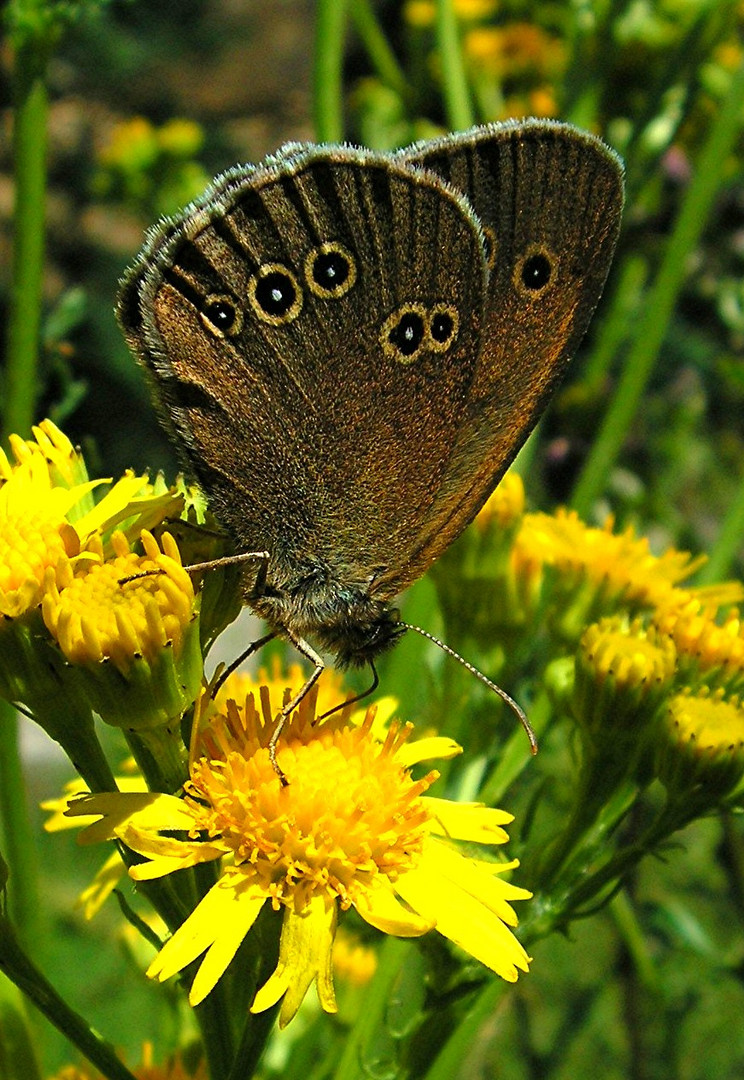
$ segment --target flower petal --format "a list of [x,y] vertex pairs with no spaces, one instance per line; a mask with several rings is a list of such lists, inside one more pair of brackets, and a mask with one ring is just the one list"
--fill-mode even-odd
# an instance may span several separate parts
[[517,917],[508,900],[531,899],[532,893],[503,879],[500,875],[514,868],[516,862],[506,863],[491,863],[486,870],[483,860],[475,861],[469,858],[465,858],[447,844],[432,838],[427,851],[428,857],[436,867],[438,873],[478,900],[509,925],[517,925]]
[[132,850],[146,857],[149,861],[145,863],[139,863],[130,867],[129,874],[133,880],[150,880],[180,869],[217,859],[226,853],[224,845],[197,840],[191,841],[182,841],[175,838],[144,833],[134,826],[123,828],[119,834],[120,839]]
[[124,875],[126,869],[118,850],[113,852],[96,874],[94,880],[80,895],[78,899],[78,905],[82,906],[85,918],[89,920],[93,918]]
[[321,895],[312,897],[300,913],[288,907],[285,911],[280,944],[280,955],[275,971],[257,993],[250,1011],[256,1014],[271,1007],[284,995],[279,1017],[279,1027],[285,1027],[296,1014],[311,983],[315,981],[321,1006],[325,1012],[333,1013],[337,1011],[332,975],[332,948],[337,922],[337,906],[335,902],[328,903]]
[[[436,860],[424,859],[417,869],[401,876],[396,883],[396,890],[406,902],[426,917],[436,918],[436,929],[499,975],[508,981],[517,981],[517,968],[527,972],[530,959],[520,942],[514,936],[499,916],[494,915],[491,906],[439,872]],[[493,880],[483,873],[483,888],[486,893]],[[463,867],[468,861],[460,856]]]
[[502,826],[511,823],[514,819],[512,815],[502,810],[475,803],[454,803],[447,800],[423,796],[422,800],[435,819],[440,828],[430,828],[430,832],[439,833],[453,839],[458,839],[487,844],[500,844],[508,841],[508,835]]
[[412,937],[424,934],[431,930],[435,925],[433,920],[428,921],[402,905],[393,892],[392,886],[381,884],[371,885],[360,891],[354,902],[354,906],[364,920],[384,933],[402,937]]
[[186,920],[166,943],[147,971],[147,975],[162,982],[185,967],[206,950],[210,950],[201,966],[192,986],[189,998],[191,1004],[196,1005],[210,992],[230,962],[246,934],[253,924],[265,900],[265,895],[246,882],[245,875],[236,871],[227,870]]
[[101,819],[83,830],[77,839],[80,844],[89,844],[118,836],[123,829],[130,825],[135,825],[140,829],[156,831],[160,829],[187,830],[194,827],[194,815],[184,801],[174,796],[154,792],[126,793],[115,792],[85,795],[73,800],[65,813],[65,817],[76,817],[94,814],[99,815]]
[[450,760],[463,752],[463,748],[453,740],[444,736],[431,736],[419,739],[414,742],[404,744],[396,753],[396,759],[402,767],[407,768],[422,761],[437,759]]

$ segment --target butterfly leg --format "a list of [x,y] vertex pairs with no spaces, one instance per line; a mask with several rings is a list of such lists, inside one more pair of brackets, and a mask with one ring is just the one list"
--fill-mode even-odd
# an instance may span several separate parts
[[228,665],[216,681],[212,689],[212,697],[216,695],[227,679],[242,663],[266,644],[276,637],[276,632],[271,631],[260,638],[252,642],[239,654],[237,658]]
[[326,666],[321,657],[304,639],[289,632],[285,627],[284,632],[295,647],[304,657],[314,664],[314,670],[298,692],[282,709],[268,745],[270,761],[281,782],[282,786],[287,786],[288,780],[278,764],[276,757],[276,745],[287,719],[298,706],[317,681]]

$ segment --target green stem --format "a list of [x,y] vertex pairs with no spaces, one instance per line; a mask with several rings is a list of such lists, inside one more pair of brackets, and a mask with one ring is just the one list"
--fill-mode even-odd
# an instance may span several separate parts
[[316,139],[320,142],[337,143],[342,141],[344,132],[342,79],[346,18],[346,0],[318,0],[316,11],[315,49],[313,83],[314,117]]
[[384,1018],[390,1004],[393,988],[405,961],[406,954],[411,945],[403,939],[389,936],[381,949],[375,974],[367,990],[364,1002],[364,1008],[347,1038],[341,1058],[333,1075],[333,1080],[358,1080],[362,1072],[361,1063],[372,1055],[374,1040],[380,1026],[384,1025]]
[[596,499],[601,493],[641,402],[670,321],[676,301],[687,275],[687,259],[697,243],[705,224],[713,201],[721,186],[727,159],[741,128],[744,105],[744,61],[733,77],[728,95],[714,122],[708,139],[696,165],[695,175],[687,193],[655,281],[647,297],[645,308],[617,390],[572,497],[571,504],[581,516],[587,517]]
[[452,0],[436,0],[436,34],[441,64],[445,111],[449,128],[454,131],[466,130],[475,124],[469,87],[466,75],[459,35],[459,30]]
[[0,1031],[3,1035],[0,1039],[0,1076],[5,1080],[43,1080],[35,1048],[36,1037],[30,1027],[24,1000],[18,988],[4,975],[0,974]]
[[369,0],[350,0],[349,12],[355,28],[381,81],[396,92],[402,99],[409,99],[412,93],[402,69],[381,28],[375,12]]
[[[478,797],[491,806],[499,805],[505,793],[513,782],[521,773],[532,758],[524,730],[519,726],[510,737],[499,756],[498,762],[481,787]],[[551,704],[547,693],[543,689],[529,710],[528,719],[538,741],[545,730],[552,714]]]
[[477,1043],[486,1024],[492,1020],[497,1007],[507,988],[507,984],[495,976],[481,991],[467,1010],[463,1018],[441,1050],[423,1080],[450,1080],[454,1077],[467,1075],[463,1067],[471,1050]]
[[19,723],[16,711],[9,703],[0,700],[0,817],[2,821],[3,843],[9,868],[9,899],[12,915],[23,941],[27,943],[39,940],[39,911],[38,855],[35,835],[31,825],[25,781],[19,751]]
[[731,572],[734,564],[741,550],[742,536],[744,532],[744,479],[743,479],[725,516],[708,560],[696,576],[696,584],[710,584],[724,580]]
[[94,1031],[80,1015],[69,1007],[23,950],[9,922],[0,917],[0,968],[50,1022],[92,1063],[110,1080],[135,1080],[134,1076],[120,1061],[110,1044]]
[[179,723],[177,718],[171,725],[138,731],[125,732],[127,742],[150,790],[171,794],[177,792],[188,778],[187,752],[182,742]]
[[[48,101],[45,77],[48,42],[40,30],[16,41],[13,78],[15,113],[13,136],[15,204],[14,209],[14,237],[9,304],[2,427],[5,436],[12,432],[31,433],[37,392],[37,367],[41,317]],[[19,752],[19,721],[14,708],[0,701],[0,812],[12,879],[11,903],[24,939],[35,936],[38,907],[38,871]],[[14,14],[19,21],[25,16],[32,26],[39,7],[35,0],[30,0]]]
[[37,372],[41,317],[41,298],[44,248],[48,98],[45,78],[44,45],[34,41],[18,49],[15,59],[14,84],[16,103],[13,139],[15,196],[14,219],[14,238],[7,339],[3,433],[29,434],[33,422],[38,388]]
[[660,987],[657,971],[649,955],[648,946],[634,910],[625,891],[621,891],[613,899],[610,905],[610,911],[628,953],[632,957],[635,970],[645,989],[658,994]]
[[610,304],[604,310],[598,326],[595,340],[591,352],[581,373],[581,380],[589,395],[593,397],[602,392],[613,361],[620,348],[629,335],[640,304],[641,295],[647,276],[647,260],[641,255],[629,255],[621,265],[619,280]]

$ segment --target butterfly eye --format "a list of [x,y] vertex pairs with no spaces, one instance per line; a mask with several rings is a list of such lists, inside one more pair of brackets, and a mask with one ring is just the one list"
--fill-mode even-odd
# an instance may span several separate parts
[[534,248],[518,261],[514,275],[514,281],[518,291],[524,295],[533,298],[541,294],[554,278],[555,260],[551,253],[543,248]]
[[296,318],[302,307],[302,292],[293,274],[283,264],[264,264],[250,280],[248,286],[248,296],[252,309],[261,321],[274,325],[282,325],[290,322]]
[[306,261],[305,272],[308,285],[312,292],[321,297],[335,298],[345,295],[355,284],[357,275],[356,263],[352,255],[340,244],[333,242],[328,242],[311,252]]
[[216,336],[220,338],[234,336],[239,333],[242,327],[242,312],[233,298],[223,295],[209,295],[203,302],[200,313],[204,325]]
[[443,352],[448,350],[456,337],[459,323],[457,311],[452,305],[441,304],[434,307],[432,311],[429,326],[429,332],[431,340],[430,347],[437,351]]
[[407,305],[393,313],[384,323],[381,334],[381,343],[385,353],[401,363],[407,364],[413,362],[419,352],[426,337],[426,309],[419,305]]

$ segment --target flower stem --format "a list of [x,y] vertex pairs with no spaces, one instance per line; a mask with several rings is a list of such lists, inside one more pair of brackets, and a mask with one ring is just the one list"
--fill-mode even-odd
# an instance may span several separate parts
[[0,699],[0,818],[2,822],[3,842],[9,868],[9,900],[12,914],[24,943],[38,940],[39,906],[38,863],[36,840],[29,817],[26,787],[20,758],[18,717],[15,708]]
[[0,1042],[0,1075],[5,1080],[42,1080],[35,1045],[35,1034],[31,1029],[24,1000],[18,988],[4,975],[0,974],[0,1031],[2,1035]]
[[448,126],[455,131],[465,130],[475,124],[470,92],[466,75],[455,12],[451,0],[436,0],[436,35],[442,69],[444,103]]
[[485,986],[470,1005],[449,1039],[445,1043],[423,1080],[449,1080],[453,1077],[466,1075],[461,1069],[470,1051],[477,1042],[485,1026],[493,1017],[498,1004],[509,985],[499,978],[493,978]]
[[402,939],[391,936],[386,939],[380,952],[377,969],[366,993],[363,1011],[348,1036],[339,1062],[332,1080],[358,1080],[360,1073],[360,1064],[367,1056],[367,1051],[379,1028],[384,1022],[384,1017],[390,1005],[393,987],[405,962],[410,943]]
[[0,917],[0,968],[50,1022],[92,1063],[110,1080],[135,1080],[134,1076],[122,1063],[116,1055],[111,1045],[92,1029],[82,1017],[67,1005],[22,948],[12,927],[6,919]]
[[316,139],[320,142],[338,143],[342,141],[344,132],[342,75],[346,19],[346,0],[318,0],[316,8],[315,52],[313,85],[314,117]]
[[[48,98],[46,83],[46,67],[47,41],[37,39],[41,32],[24,38],[16,47],[13,77],[15,100],[15,115],[13,135],[15,196],[14,219],[14,237],[8,322],[3,425],[4,434],[30,432],[38,390],[37,370],[41,319],[41,298],[44,248]],[[27,2],[25,6],[31,19],[38,4]]]
[[408,85],[405,74],[401,67],[382,30],[370,0],[350,0],[349,10],[354,26],[381,81],[391,88],[403,99],[411,98],[411,89]]
[[616,392],[571,499],[571,505],[583,518],[588,516],[595,501],[605,486],[607,477],[617,458],[628,430],[637,412],[672,316],[675,303],[686,278],[688,258],[697,243],[706,222],[711,206],[725,176],[726,162],[741,128],[744,108],[744,61],[732,78],[728,95],[713,123],[708,139],[696,164],[695,175],[687,193],[654,283],[647,296],[645,307]]

